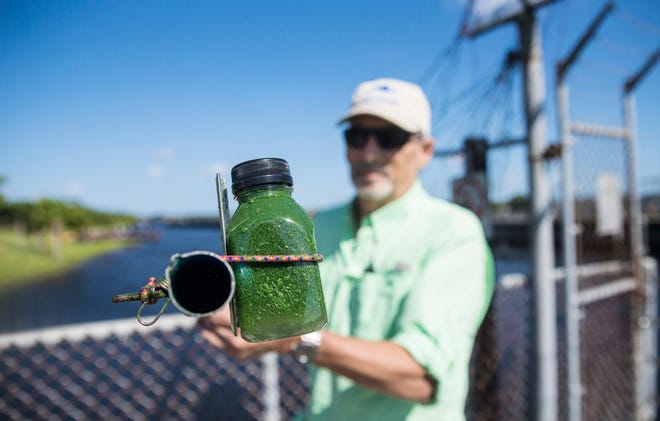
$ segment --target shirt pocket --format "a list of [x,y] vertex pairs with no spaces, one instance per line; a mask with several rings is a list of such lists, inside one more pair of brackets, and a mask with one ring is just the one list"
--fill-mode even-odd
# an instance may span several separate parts
[[399,271],[390,271],[386,272],[365,272],[352,287],[349,302],[349,309],[351,316],[351,335],[365,339],[374,340],[388,339],[388,332],[392,332],[392,326],[395,322],[402,302],[407,292],[406,274]]

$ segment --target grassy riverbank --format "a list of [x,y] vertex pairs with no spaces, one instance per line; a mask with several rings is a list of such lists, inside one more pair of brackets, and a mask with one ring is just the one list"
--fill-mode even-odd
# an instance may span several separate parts
[[0,290],[10,286],[28,282],[35,279],[57,274],[72,268],[94,257],[132,245],[135,241],[127,239],[109,239],[90,241],[54,242],[47,237],[30,238],[10,230],[0,230]]

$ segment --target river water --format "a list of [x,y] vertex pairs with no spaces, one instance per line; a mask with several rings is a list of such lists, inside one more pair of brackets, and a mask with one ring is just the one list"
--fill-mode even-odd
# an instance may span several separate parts
[[[198,250],[220,251],[218,230],[211,228],[181,228],[161,227],[159,241],[147,241],[133,247],[98,257],[67,273],[4,291],[0,294],[0,333],[5,333],[67,324],[134,317],[139,307],[139,302],[113,303],[111,299],[113,295],[137,291],[147,283],[149,276],[161,277],[172,254]],[[527,272],[529,265],[525,260],[496,258],[498,275],[514,272]],[[147,320],[161,308],[158,303],[145,309],[143,317]],[[164,313],[177,313],[176,309],[171,303]]]

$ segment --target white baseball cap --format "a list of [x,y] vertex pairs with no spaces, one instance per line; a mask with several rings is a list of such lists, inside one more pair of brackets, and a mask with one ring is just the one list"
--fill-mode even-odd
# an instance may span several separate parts
[[351,99],[351,105],[347,114],[340,120],[339,125],[358,115],[372,115],[383,119],[411,133],[420,133],[426,136],[430,136],[431,130],[431,110],[429,102],[421,87],[416,84],[401,80],[389,78],[381,78],[361,83],[357,86]]

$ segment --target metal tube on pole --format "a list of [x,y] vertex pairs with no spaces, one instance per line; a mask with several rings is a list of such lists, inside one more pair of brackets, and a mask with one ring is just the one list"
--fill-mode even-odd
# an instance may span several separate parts
[[535,352],[537,364],[535,383],[536,396],[535,419],[541,421],[556,420],[558,415],[557,404],[558,400],[557,373],[556,318],[555,291],[552,273],[554,266],[553,227],[548,178],[543,157],[546,147],[546,129],[545,104],[546,97],[544,68],[540,35],[535,22],[534,14],[530,11],[519,18],[518,23],[523,69],[525,108],[529,156],[531,201],[530,218],[530,236],[532,248],[533,272],[533,293],[536,311],[535,318]]
[[575,237],[576,233],[575,216],[575,196],[573,150],[574,141],[570,131],[570,126],[568,118],[568,88],[561,79],[557,88],[558,102],[558,112],[562,151],[562,225],[565,277],[566,344],[568,405],[568,421],[581,421],[581,397],[582,393],[581,380],[580,347],[580,320],[578,298],[578,286],[576,268],[577,262]]

